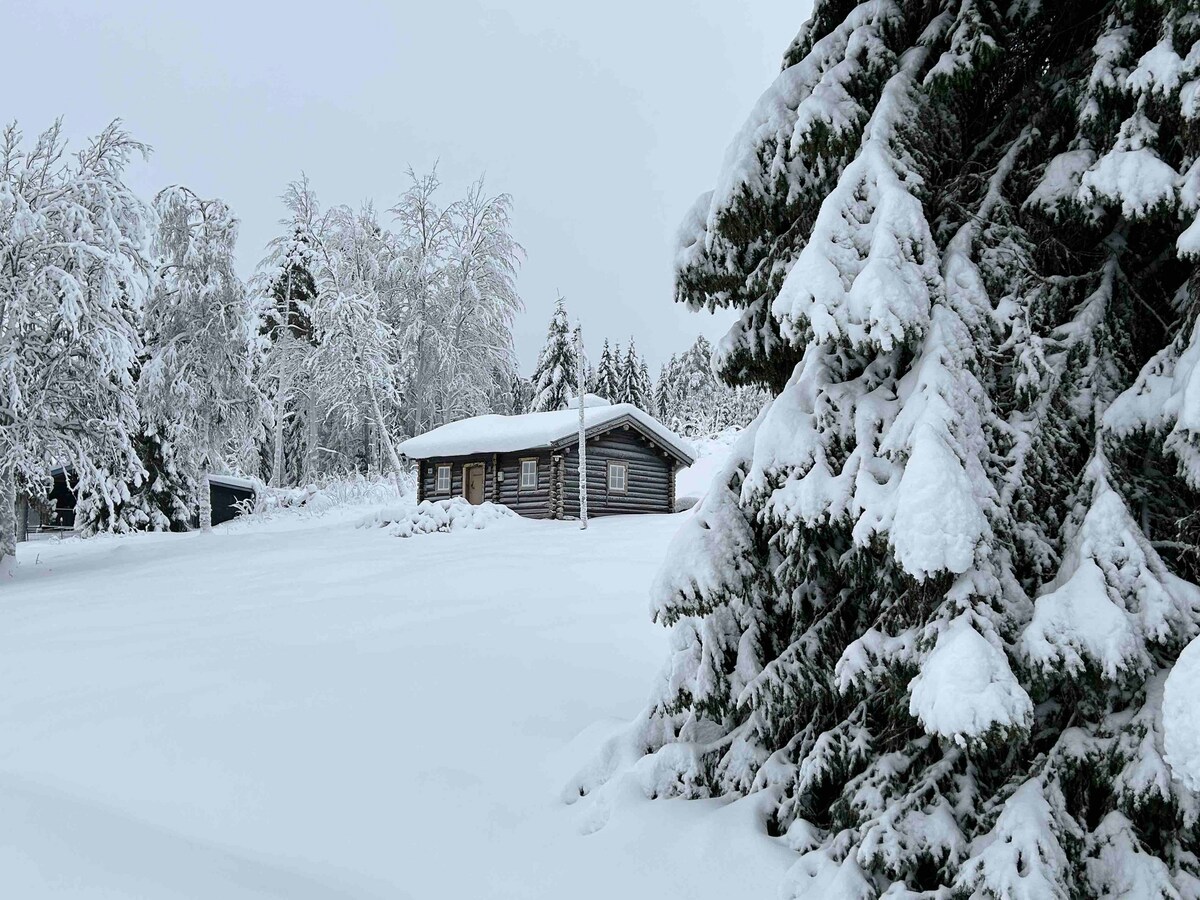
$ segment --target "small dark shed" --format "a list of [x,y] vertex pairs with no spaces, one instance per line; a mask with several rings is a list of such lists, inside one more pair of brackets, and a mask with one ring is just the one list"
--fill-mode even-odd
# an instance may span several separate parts
[[[463,496],[473,504],[490,501],[504,504],[523,516],[534,518],[575,518],[579,516],[578,408],[513,416],[482,416],[451,423],[401,443],[399,451],[418,464],[418,500]],[[607,405],[585,407],[588,502],[589,515],[673,512],[676,472],[695,461],[691,446],[641,409],[627,404]]]
[[17,541],[26,541],[30,534],[45,534],[70,531],[74,529],[76,513],[75,475],[72,469],[60,467],[52,471],[53,480],[49,490],[35,495],[22,494],[17,497],[16,520]]
[[[77,501],[76,487],[77,479],[73,469],[61,467],[53,470],[53,483],[49,491],[43,495],[17,497],[17,541],[28,540],[31,535],[73,531],[75,526]],[[255,498],[254,482],[249,479],[222,475],[209,475],[211,508],[213,525],[228,521],[241,513],[237,504]],[[192,525],[198,527],[198,516],[194,514]]]
[[216,525],[229,521],[242,513],[237,504],[254,500],[255,494],[254,482],[248,479],[231,476],[209,474],[211,513],[211,523]]

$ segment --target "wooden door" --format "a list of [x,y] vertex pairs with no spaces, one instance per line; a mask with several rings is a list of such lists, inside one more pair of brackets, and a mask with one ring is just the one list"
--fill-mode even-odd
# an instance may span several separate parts
[[484,500],[485,469],[483,464],[471,464],[464,467],[464,475],[465,495],[468,502],[474,505],[480,505]]

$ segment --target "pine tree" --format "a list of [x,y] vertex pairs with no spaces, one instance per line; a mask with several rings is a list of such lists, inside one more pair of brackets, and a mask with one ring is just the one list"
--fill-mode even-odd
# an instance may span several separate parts
[[595,388],[593,392],[611,402],[615,402],[620,393],[619,379],[616,361],[607,339],[605,339],[601,353],[598,368]]
[[[735,141],[716,190],[700,198],[684,227],[676,297],[694,308],[735,307],[741,315],[716,360],[727,382],[768,386],[775,397],[744,434],[698,511],[684,526],[654,587],[654,618],[673,627],[672,654],[651,706],[631,737],[638,751],[655,755],[648,795],[699,797],[766,792],[770,828],[799,853],[785,896],[802,898],[1197,896],[1198,798],[1169,774],[1162,747],[1161,686],[1182,645],[1200,630],[1198,502],[1200,423],[1184,399],[1200,347],[1198,75],[1200,18],[1183,0],[862,2],[821,0],[785,56],[784,68]],[[604,781],[589,774],[577,786],[585,794]]]
[[575,392],[574,385],[577,378],[577,358],[572,339],[564,298],[559,295],[548,330],[546,343],[539,356],[538,364],[533,377],[534,393],[530,411],[539,412],[567,409],[569,401]]

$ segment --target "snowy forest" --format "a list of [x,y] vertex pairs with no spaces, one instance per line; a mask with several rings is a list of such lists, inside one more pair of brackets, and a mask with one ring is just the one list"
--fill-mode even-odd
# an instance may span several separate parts
[[[148,835],[174,852],[153,876],[175,887],[193,864],[209,896],[236,896],[228,882],[283,885],[277,896],[777,896],[787,900],[1200,900],[1200,0],[814,0],[777,69],[678,230],[665,305],[733,322],[719,342],[681,330],[668,357],[640,334],[585,333],[586,285],[563,283],[532,367],[520,364],[513,333],[525,310],[516,198],[478,181],[451,197],[436,173],[410,170],[389,206],[328,204],[304,175],[284,188],[282,217],[252,276],[239,275],[237,211],[179,184],[142,198],[127,185],[130,166],[151,151],[118,121],[70,151],[60,122],[33,138],[11,124],[0,136],[0,589],[0,835],[21,837],[48,872],[77,864],[68,835],[128,831],[139,891]],[[210,479],[225,475],[281,495],[356,480],[387,490],[281,512],[244,509],[230,528],[211,527]],[[42,495],[66,469],[78,494],[77,535],[17,554],[17,498]],[[491,413],[459,443],[420,455],[416,435]],[[599,498],[652,497],[662,505],[604,515]],[[590,433],[584,415],[606,402],[625,406]],[[464,845],[480,856],[471,866],[444,865]],[[544,496],[536,517],[502,504]],[[697,70],[727,74],[692,48]]]
[[[511,326],[524,307],[515,284],[524,251],[511,232],[512,196],[488,194],[481,179],[460,198],[444,202],[437,175],[408,173],[409,183],[391,208],[323,206],[306,177],[290,183],[282,197],[286,214],[252,278],[243,283],[235,262],[239,219],[224,201],[171,185],[146,202],[122,181],[129,162],[150,152],[115,121],[79,153],[68,153],[60,122],[29,142],[14,123],[5,130],[0,148],[0,338],[0,563],[14,555],[14,505],[17,494],[38,495],[57,466],[73,471],[82,533],[188,529],[198,507],[201,526],[207,521],[207,473],[234,472],[282,489],[348,473],[399,473],[408,467],[394,449],[400,439],[467,416],[564,409],[578,390],[576,350],[564,300],[560,296],[532,377],[519,373]],[[625,352],[606,343],[586,387],[614,403],[631,403],[651,413],[661,404],[676,427],[697,435],[747,425],[762,405],[763,391],[726,385],[715,377],[705,339],[665,367],[656,386],[631,336]]]
[[[650,797],[765,796],[768,829],[800,855],[782,895],[801,898],[1171,898],[1200,896],[1194,663],[1188,688],[1168,681],[1181,650],[1200,631],[1200,459],[1196,393],[1200,300],[1200,9],[1181,0],[1087,2],[820,0],[731,147],[714,189],[700,197],[680,233],[676,299],[694,308],[736,308],[742,316],[716,352],[727,382],[768,386],[774,398],[743,436],[698,512],[677,535],[652,593],[654,618],[673,627],[670,661],[630,742]],[[578,794],[599,791],[612,766],[581,778]]]

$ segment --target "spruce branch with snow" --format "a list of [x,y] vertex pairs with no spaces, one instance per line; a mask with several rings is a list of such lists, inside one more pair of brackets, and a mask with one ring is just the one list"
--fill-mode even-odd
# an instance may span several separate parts
[[[1164,758],[1163,683],[1181,649],[1200,629],[1196,456],[1188,394],[1197,299],[1199,16],[1179,0],[992,4],[983,0],[819,2],[730,149],[714,190],[700,198],[680,230],[676,298],[694,308],[731,307],[741,314],[715,355],[727,383],[767,387],[774,395],[677,539],[652,594],[653,617],[673,628],[672,651],[651,705],[632,733],[650,796],[706,797],[766,792],[770,829],[800,853],[783,895],[798,898],[1197,896],[1196,794],[1170,775]],[[587,777],[578,793],[604,790],[602,778]]]
[[530,407],[533,412],[555,411],[567,408],[569,399],[573,396],[577,365],[576,352],[573,343],[564,298],[560,295],[556,301],[555,308],[548,329],[546,343],[539,355],[537,367],[532,379],[534,392]]

